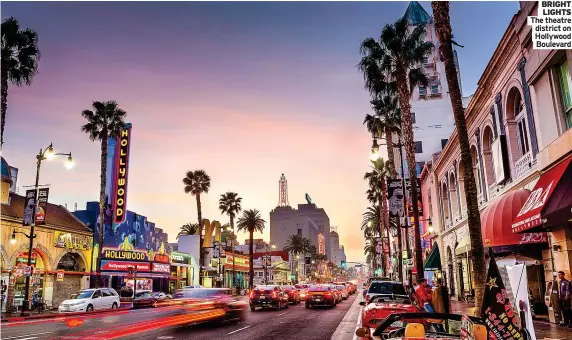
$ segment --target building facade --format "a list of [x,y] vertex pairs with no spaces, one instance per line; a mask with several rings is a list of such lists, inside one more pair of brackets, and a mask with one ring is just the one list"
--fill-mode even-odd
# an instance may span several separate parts
[[[45,209],[45,224],[37,223],[34,230],[35,235],[31,262],[33,268],[31,272],[30,287],[30,294],[37,293],[47,305],[56,307],[71,294],[89,286],[89,276],[91,269],[91,258],[93,246],[92,232],[86,225],[76,218],[65,207],[47,202]],[[11,168],[3,157],[1,158],[2,168],[2,184],[0,234],[0,260],[2,287],[2,310],[19,310],[24,299],[25,277],[24,269],[27,265],[29,254],[29,240],[25,235],[30,235],[30,226],[23,225],[26,197],[14,193],[15,188],[12,184],[15,179],[10,172]]]
[[[294,235],[299,235],[309,240],[311,245],[315,246],[318,250],[319,244],[319,238],[320,228],[316,221],[310,216],[301,214],[300,210],[288,206],[284,207],[277,207],[270,212],[270,239],[276,246],[276,250],[283,250],[288,243],[288,239]],[[306,214],[310,211],[306,210]]]
[[[572,216],[550,212],[569,209],[572,202],[563,199],[567,184],[566,178],[572,177],[569,167],[572,147],[571,112],[572,106],[570,69],[572,54],[564,50],[533,50],[531,27],[527,25],[527,17],[537,14],[537,2],[520,2],[520,11],[513,17],[478,83],[478,87],[465,112],[472,156],[472,168],[464,169],[460,164],[460,152],[457,131],[454,130],[442,152],[424,167],[422,175],[422,187],[425,209],[432,219],[437,235],[432,235],[441,250],[442,273],[453,294],[464,294],[472,289],[470,242],[468,230],[464,178],[465,171],[472,171],[476,180],[484,246],[490,247],[500,256],[507,254],[519,254],[539,261],[543,266],[527,267],[530,287],[535,298],[542,299],[548,282],[553,280],[553,270],[563,270],[569,276],[571,271],[570,252],[571,226],[569,220]],[[525,214],[536,211],[534,218]],[[547,182],[552,183],[552,187],[543,184]]]

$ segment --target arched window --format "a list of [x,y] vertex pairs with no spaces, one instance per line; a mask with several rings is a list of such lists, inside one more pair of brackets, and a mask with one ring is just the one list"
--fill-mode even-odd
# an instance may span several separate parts
[[455,173],[451,172],[449,177],[450,205],[451,211],[451,215],[453,218],[453,224],[458,217],[458,193],[456,184]]
[[486,126],[483,132],[483,157],[486,181],[489,187],[494,185],[496,182],[495,168],[494,164],[495,160],[492,153],[492,145],[494,137],[493,132],[490,126]]
[[514,130],[509,129],[509,133],[513,136],[516,135],[517,147],[515,159],[518,159],[527,154],[530,150],[528,123],[526,119],[526,113],[525,104],[520,91],[515,86],[508,92],[507,105],[507,121],[513,120],[515,124]]
[[442,197],[442,209],[446,227],[450,223],[449,194],[447,184],[447,180],[445,180],[442,184],[442,191],[441,189]]
[[475,180],[475,181],[477,188],[477,194],[482,197],[482,175],[480,169],[479,158],[477,150],[475,146],[471,146],[471,155],[473,164],[473,169]]

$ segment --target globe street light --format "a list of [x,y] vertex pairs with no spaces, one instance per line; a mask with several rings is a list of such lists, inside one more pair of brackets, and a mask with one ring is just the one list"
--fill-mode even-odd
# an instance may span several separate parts
[[[53,145],[51,142],[50,145],[44,149],[41,149],[36,157],[37,163],[37,167],[34,191],[35,189],[34,209],[33,218],[30,227],[30,235],[20,232],[13,231],[10,242],[13,244],[15,243],[15,234],[20,233],[30,240],[29,244],[27,266],[30,267],[32,258],[33,248],[33,240],[36,236],[34,231],[36,220],[36,212],[38,204],[39,188],[39,180],[41,165],[43,160],[50,160],[57,156],[67,156],[67,161],[66,166],[69,170],[73,165],[72,153],[54,153]],[[29,316],[29,297],[30,279],[31,275],[27,275],[25,281],[25,294],[22,306],[21,316]]]

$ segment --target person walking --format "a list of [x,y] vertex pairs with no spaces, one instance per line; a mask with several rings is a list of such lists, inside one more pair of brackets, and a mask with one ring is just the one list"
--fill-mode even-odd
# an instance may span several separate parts
[[[442,278],[438,278],[435,282],[435,286],[432,293],[432,305],[436,313],[449,313],[450,309],[450,301],[447,288],[443,284]],[[444,320],[434,320],[432,322],[434,327],[436,331],[444,333],[445,329],[443,325]]]
[[572,290],[570,281],[565,278],[565,274],[562,270],[558,272],[559,286],[559,302],[563,317],[564,321],[559,324],[565,327],[572,328],[572,305],[571,307]]

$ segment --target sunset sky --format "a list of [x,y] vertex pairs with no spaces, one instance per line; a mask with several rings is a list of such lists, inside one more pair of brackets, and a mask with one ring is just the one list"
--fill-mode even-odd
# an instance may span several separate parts
[[[360,58],[358,47],[363,38],[378,35],[385,24],[394,22],[404,14],[408,2],[223,3],[145,2],[2,2],[2,19],[14,15],[22,26],[38,31],[42,56],[38,73],[31,87],[9,89],[4,155],[10,166],[19,168],[18,188],[21,194],[33,182],[35,174],[35,154],[53,141],[56,152],[72,152],[77,166],[70,172],[63,167],[64,158],[43,164],[40,184],[50,184],[50,202],[84,209],[86,201],[98,200],[100,146],[79,130],[84,121],[80,114],[92,101],[116,100],[127,113],[133,128],[129,175],[128,209],[145,216],[169,233],[173,242],[181,224],[197,221],[195,199],[183,192],[182,178],[187,170],[204,169],[212,178],[212,190],[202,198],[204,218],[228,222],[218,209],[218,199],[225,191],[237,191],[243,199],[243,209],[258,208],[268,222],[270,211],[278,204],[278,179],[283,172],[288,178],[290,205],[303,203],[307,192],[318,206],[326,210],[333,226],[337,226],[349,261],[363,261],[363,238],[360,230],[361,216],[368,204],[364,194],[367,187],[362,175],[368,170],[371,139],[362,123],[364,115],[370,112],[368,95],[363,88],[362,76],[355,67]],[[466,47],[458,51],[464,92],[471,93],[511,18],[519,9],[518,2],[452,2],[451,14],[455,40]],[[430,3],[423,2],[425,9],[431,14]],[[270,237],[268,225],[263,238]]]

